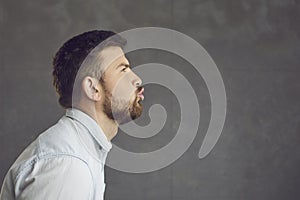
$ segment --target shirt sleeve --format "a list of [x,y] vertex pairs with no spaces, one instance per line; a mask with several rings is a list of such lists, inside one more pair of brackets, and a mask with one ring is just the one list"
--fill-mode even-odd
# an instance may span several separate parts
[[86,163],[79,159],[75,157],[69,156],[57,156],[49,158],[44,158],[40,159],[32,165],[23,170],[18,177],[15,187],[17,196],[16,196],[18,200],[37,200],[46,199],[65,200],[69,199],[76,200],[87,200],[92,199],[93,183],[92,177],[89,168]]

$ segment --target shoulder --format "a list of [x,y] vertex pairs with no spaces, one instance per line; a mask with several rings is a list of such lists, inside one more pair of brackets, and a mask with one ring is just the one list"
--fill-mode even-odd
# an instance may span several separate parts
[[78,137],[76,133],[76,128],[73,122],[68,117],[64,116],[57,122],[57,123],[48,129],[44,132],[37,138],[37,142],[38,146],[37,146],[39,154],[47,153],[52,152],[52,153],[57,152],[73,153],[77,150],[80,145],[78,142]]
[[59,155],[67,154],[74,155],[79,154],[76,152],[80,152],[80,145],[78,141],[75,128],[71,121],[67,117],[63,116],[58,122],[43,132],[28,146],[22,152],[14,163],[12,167],[17,168],[21,167],[28,165],[36,159],[41,157],[45,158],[45,155],[56,155],[61,154]]
[[[66,166],[70,168],[82,167],[83,166],[88,167],[85,154],[82,153],[81,146],[78,142],[77,136],[75,132],[76,131],[71,121],[64,116],[54,125],[39,135],[37,139],[30,144],[19,156],[18,158],[11,167],[10,171],[15,178],[27,170],[34,166],[38,169],[41,168],[44,170],[57,169],[61,166],[61,167]],[[77,165],[71,165],[72,163]]]

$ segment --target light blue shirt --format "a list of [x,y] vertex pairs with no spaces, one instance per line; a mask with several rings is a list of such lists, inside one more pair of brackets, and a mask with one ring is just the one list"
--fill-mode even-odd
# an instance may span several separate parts
[[90,116],[79,110],[74,108],[66,110],[66,114],[54,125],[44,132],[25,149],[8,171],[3,184],[0,195],[0,200],[47,200],[103,200],[105,188],[104,169],[105,161],[108,153],[112,146],[110,141],[108,141],[99,125]]

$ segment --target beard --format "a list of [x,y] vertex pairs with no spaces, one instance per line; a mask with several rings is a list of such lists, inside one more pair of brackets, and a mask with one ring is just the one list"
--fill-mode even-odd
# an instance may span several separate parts
[[105,84],[103,84],[104,93],[105,97],[103,108],[104,113],[111,119],[117,121],[119,125],[120,124],[123,124],[128,122],[137,118],[141,115],[143,108],[140,102],[140,99],[136,96],[132,103],[130,100],[126,100],[121,98],[115,97],[114,98],[112,94],[105,86]]

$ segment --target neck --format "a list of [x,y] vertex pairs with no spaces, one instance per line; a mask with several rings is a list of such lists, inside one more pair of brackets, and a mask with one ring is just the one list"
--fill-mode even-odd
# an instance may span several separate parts
[[103,111],[99,109],[97,110],[95,107],[91,108],[84,106],[76,105],[78,106],[74,107],[84,112],[94,119],[101,128],[106,136],[108,141],[110,141],[116,136],[118,129],[118,123],[115,121],[107,117],[107,116]]

